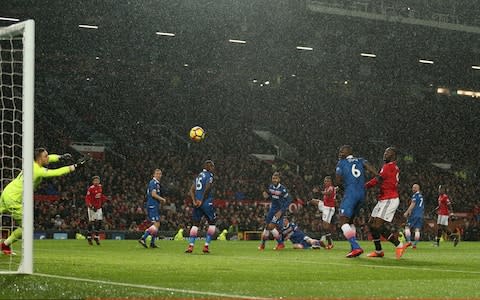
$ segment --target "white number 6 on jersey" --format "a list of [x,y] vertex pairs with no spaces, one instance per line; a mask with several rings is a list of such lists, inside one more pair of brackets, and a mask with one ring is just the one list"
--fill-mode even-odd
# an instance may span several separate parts
[[356,164],[353,164],[351,170],[353,176],[357,178],[360,176],[361,176],[361,171],[357,169],[356,168]]

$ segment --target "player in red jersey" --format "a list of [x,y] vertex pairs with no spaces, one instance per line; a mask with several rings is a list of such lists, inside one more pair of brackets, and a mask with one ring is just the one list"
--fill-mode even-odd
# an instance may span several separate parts
[[107,197],[103,193],[102,186],[100,183],[100,176],[92,176],[92,185],[88,188],[87,193],[85,198],[85,202],[88,210],[88,217],[89,221],[88,225],[87,240],[90,245],[92,245],[92,239],[94,239],[97,245],[100,245],[98,233],[102,226],[103,217],[102,206],[105,201],[107,201]]
[[[327,240],[327,244],[326,249],[333,249],[333,242],[331,236],[332,228],[331,221],[333,216],[335,212],[335,208],[336,190],[333,184],[332,176],[326,176],[324,179],[324,190],[320,191],[318,187],[313,188],[314,197],[311,201],[312,205],[317,205],[319,210],[322,214],[322,230],[327,233],[322,236],[322,240],[325,239]],[[320,192],[323,196],[323,200],[320,200],[318,196],[317,196]]]
[[[453,217],[453,211],[450,199],[446,193],[446,190],[444,186],[440,185],[438,190],[438,194],[439,192],[437,215],[438,213],[437,224],[438,228],[436,242],[434,245],[438,247],[440,240],[441,236],[444,234],[450,235],[452,233],[448,229],[448,223],[449,217]],[[458,236],[454,234],[454,246],[458,245]]]
[[399,182],[399,169],[396,163],[396,149],[393,147],[387,147],[383,156],[384,164],[378,175],[366,183],[366,188],[370,188],[380,184],[380,192],[378,196],[378,201],[371,214],[370,229],[375,247],[375,251],[371,252],[367,257],[383,257],[384,253],[382,249],[380,238],[382,234],[388,240],[396,246],[396,258],[399,259],[405,251],[405,249],[411,245],[411,243],[404,244],[398,240],[398,232],[392,230],[389,225],[392,221],[399,204],[398,184]]

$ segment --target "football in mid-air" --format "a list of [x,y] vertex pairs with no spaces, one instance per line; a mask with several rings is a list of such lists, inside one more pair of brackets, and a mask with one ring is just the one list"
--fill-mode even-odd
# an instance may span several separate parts
[[197,142],[198,142],[202,141],[205,137],[205,132],[203,128],[198,126],[194,126],[190,131],[189,135],[192,141]]

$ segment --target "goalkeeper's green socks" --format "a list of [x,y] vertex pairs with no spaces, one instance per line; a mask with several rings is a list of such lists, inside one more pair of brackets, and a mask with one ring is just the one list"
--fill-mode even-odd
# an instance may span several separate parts
[[20,227],[15,230],[10,235],[4,242],[7,246],[12,244],[16,241],[22,238],[22,227],[21,229]]

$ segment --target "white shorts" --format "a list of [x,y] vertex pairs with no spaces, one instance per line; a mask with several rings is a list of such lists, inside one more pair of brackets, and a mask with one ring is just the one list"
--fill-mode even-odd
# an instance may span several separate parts
[[102,208],[98,209],[95,211],[90,208],[88,208],[88,218],[90,222],[98,220],[100,221],[104,219],[103,218]]
[[449,216],[447,215],[438,215],[437,222],[438,225],[443,225],[448,226],[448,222]]
[[324,202],[323,201],[319,201],[318,206],[319,211],[322,213],[322,221],[330,224],[333,216],[335,212],[335,207],[330,207],[324,206]]
[[398,198],[388,199],[378,201],[372,212],[371,216],[374,217],[382,219],[388,222],[392,222],[393,219],[396,211],[399,205],[399,198],[397,197]]

